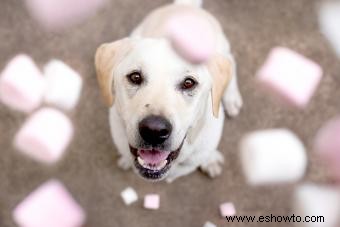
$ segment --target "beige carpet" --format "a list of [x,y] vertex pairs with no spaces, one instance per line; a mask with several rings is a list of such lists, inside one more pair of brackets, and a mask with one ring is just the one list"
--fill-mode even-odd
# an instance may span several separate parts
[[[107,111],[101,102],[94,71],[93,58],[96,47],[101,43],[114,40],[128,35],[135,25],[154,8],[169,2],[164,0],[112,0],[109,6],[85,23],[65,33],[57,35],[44,33],[28,15],[21,0],[1,0],[0,5],[0,68],[3,68],[8,60],[15,55],[22,52],[32,55],[41,66],[52,58],[58,58],[69,64],[83,75],[85,84],[80,104],[76,110],[70,114],[76,127],[76,135],[65,158],[55,166],[47,167],[26,158],[16,152],[11,145],[13,136],[25,119],[24,115],[11,111],[0,104],[0,227],[15,226],[11,217],[11,210],[30,192],[43,182],[53,177],[61,180],[87,212],[88,218],[87,226],[96,227],[133,226],[161,227],[170,226],[202,226],[206,220],[210,220],[219,226],[293,226],[293,223],[229,223],[224,219],[219,217],[218,206],[223,201],[234,201],[239,215],[285,215],[293,213],[290,205],[294,185],[288,185],[254,188],[247,185],[240,169],[237,144],[243,134],[252,130],[276,127],[287,127],[293,130],[305,143],[309,150],[309,164],[307,174],[303,181],[324,182],[329,181],[322,167],[311,152],[311,145],[316,131],[324,121],[339,113],[340,101],[340,65],[331,48],[319,32],[317,24],[315,1],[309,0],[293,0],[289,1],[269,0],[206,0],[203,6],[220,20],[231,42],[233,51],[237,59],[240,88],[246,103],[240,116],[235,119],[226,121],[220,149],[224,154],[226,161],[223,175],[217,179],[211,180],[198,171],[171,184],[161,183],[152,184],[144,181],[131,172],[125,172],[117,168],[116,162],[117,156],[109,134]],[[254,84],[254,74],[259,66],[264,60],[270,48],[277,45],[287,46],[300,52],[321,64],[325,72],[321,85],[308,108],[304,111],[291,110],[280,106],[258,91]],[[152,192],[161,194],[161,208],[157,211],[143,210],[141,200],[129,207],[124,206],[118,194],[127,186],[135,187],[140,196]]]

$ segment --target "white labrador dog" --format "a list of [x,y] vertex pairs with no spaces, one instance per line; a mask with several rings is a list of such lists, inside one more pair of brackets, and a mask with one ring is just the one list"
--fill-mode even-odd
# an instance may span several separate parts
[[[237,116],[242,105],[242,99],[237,84],[235,64],[228,42],[217,20],[207,12],[200,8],[202,2],[198,0],[175,0],[174,4],[160,8],[152,12],[133,32],[130,37],[100,46],[96,52],[95,62],[99,84],[106,103],[110,106],[109,117],[113,140],[121,156],[117,164],[124,169],[132,168],[144,178],[151,180],[158,180],[165,179],[170,182],[179,177],[190,173],[199,167],[211,177],[221,174],[224,158],[217,148],[221,138],[224,120],[224,114],[221,105],[221,100],[227,113],[231,116]],[[203,65],[192,65],[177,55],[165,37],[164,28],[167,20],[177,12],[189,12],[205,19],[211,26],[217,37],[216,53],[208,63]]]

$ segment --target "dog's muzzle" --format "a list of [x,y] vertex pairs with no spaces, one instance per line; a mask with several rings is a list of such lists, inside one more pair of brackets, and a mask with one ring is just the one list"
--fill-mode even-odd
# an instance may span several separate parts
[[152,115],[143,119],[139,124],[139,133],[142,140],[141,146],[137,148],[130,146],[130,150],[135,158],[135,166],[141,176],[147,179],[154,180],[158,180],[162,178],[166,173],[170,169],[172,161],[177,158],[182,147],[184,140],[184,138],[181,144],[176,150],[172,151],[165,150],[164,147],[168,147],[163,144],[167,143],[172,131],[172,126],[170,122],[163,117],[159,116]]
[[174,151],[166,151],[154,149],[141,149],[134,148],[130,146],[130,150],[135,158],[134,164],[139,174],[143,177],[150,180],[159,180],[163,178],[170,168],[172,163],[178,156],[182,147],[184,139],[179,148]]

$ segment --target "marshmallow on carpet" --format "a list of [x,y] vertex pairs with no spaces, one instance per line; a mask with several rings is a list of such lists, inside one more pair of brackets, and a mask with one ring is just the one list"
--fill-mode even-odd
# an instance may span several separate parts
[[[331,186],[319,186],[312,184],[305,184],[300,186],[295,190],[294,197],[294,214],[302,217],[302,221],[304,217],[309,216],[309,218],[314,218],[314,222],[310,219],[310,222],[301,222],[302,226],[309,227],[335,227],[340,220],[339,216],[340,210],[340,193],[339,188],[329,187]],[[316,222],[316,218],[323,216],[324,222],[320,219]]]
[[136,192],[133,188],[129,187],[128,187],[122,191],[121,194],[120,194],[125,204],[125,205],[129,205],[137,201],[138,200],[138,196]]
[[62,183],[56,180],[50,180],[42,185],[24,199],[13,211],[13,219],[19,227],[81,227],[85,221],[85,214],[83,210],[76,202],[65,188]]
[[228,203],[224,203],[220,205],[220,213],[222,217],[230,216],[234,216],[236,214],[236,210],[233,203],[227,202]]
[[315,141],[314,149],[322,160],[326,163],[332,175],[338,180],[340,180],[340,116],[333,119],[324,124],[318,132],[316,136]]
[[152,209],[155,210],[159,209],[160,203],[160,196],[157,194],[147,194],[149,195],[145,195],[144,200],[144,208],[148,209]]
[[209,60],[215,52],[216,38],[213,31],[207,21],[206,21],[199,16],[192,13],[179,13],[179,14],[170,18],[167,24],[166,28],[166,32],[168,37],[174,48],[177,52],[181,56],[188,61],[194,64],[198,64],[203,63]]
[[207,221],[204,225],[203,227],[218,227],[216,225],[209,221]]
[[54,31],[58,31],[72,26],[78,24],[87,18],[96,13],[98,9],[104,6],[107,1],[105,0],[85,0],[87,1],[79,0],[25,0],[28,9],[32,17],[34,17],[45,29]]
[[81,92],[82,84],[82,80],[79,74],[72,69],[67,65],[61,61],[57,60],[52,60],[45,66],[44,71],[46,78],[47,87],[45,95],[45,101],[50,104],[53,104],[57,106],[66,110],[70,110],[70,109],[74,108],[78,101]]
[[287,48],[281,47],[277,47],[272,49],[266,61],[257,74],[257,82],[266,90],[267,90],[276,96],[282,101],[290,105],[301,109],[307,106],[322,77],[322,69],[318,64],[295,52]]
[[321,32],[325,35],[334,48],[338,56],[340,57],[340,2],[338,1],[326,1],[321,4],[321,6],[319,12],[319,23],[321,28]]
[[21,54],[13,58],[8,64],[4,70],[1,75],[0,82],[0,99],[3,103],[16,110],[22,111],[27,113],[32,111],[38,107],[41,103],[45,89],[45,81],[41,73],[33,61],[29,56]]
[[14,141],[16,148],[25,154],[35,159],[35,160],[47,163],[51,163],[55,162],[60,159],[64,151],[70,142],[73,135],[73,128],[72,124],[68,118],[61,112],[51,108],[44,108],[33,114],[25,123],[19,131],[16,136]]
[[307,164],[307,158],[305,148],[301,141],[290,131],[285,129],[284,129],[271,129],[267,130],[257,131],[248,134],[240,141],[241,162],[244,174],[248,183],[253,185],[257,185],[293,182],[298,180],[304,176]]

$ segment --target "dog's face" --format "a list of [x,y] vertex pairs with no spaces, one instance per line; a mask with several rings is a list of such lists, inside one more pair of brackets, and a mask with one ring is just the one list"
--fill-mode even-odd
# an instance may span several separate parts
[[[96,56],[96,65],[99,82],[105,98],[109,105],[115,103],[115,107],[124,123],[131,153],[135,161],[135,167],[139,174],[145,178],[156,180],[164,177],[177,157],[188,151],[180,151],[187,136],[200,118],[206,113],[208,97],[214,84],[214,78],[210,75],[214,68],[216,73],[222,69],[215,64],[209,68],[204,65],[192,65],[181,59],[173,50],[167,40],[155,39],[141,39],[137,40],[125,39],[120,41],[100,47]],[[225,78],[230,74],[226,72]]]

